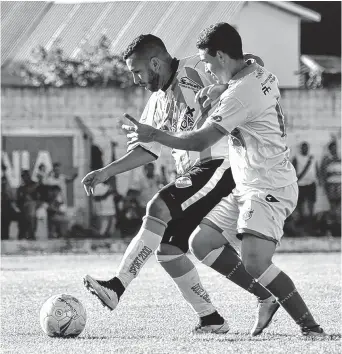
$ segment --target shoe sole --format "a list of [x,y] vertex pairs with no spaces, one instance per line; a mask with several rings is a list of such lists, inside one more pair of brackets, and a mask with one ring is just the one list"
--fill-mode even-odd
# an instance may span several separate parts
[[101,304],[106,308],[112,311],[115,309],[109,301],[108,296],[102,289],[102,288],[93,278],[88,275],[86,275],[83,280],[86,288],[92,295],[96,296],[96,298],[100,300]]
[[256,336],[261,334],[265,328],[266,329],[269,326],[275,314],[279,308],[280,306],[278,303],[277,305],[269,318],[269,319],[265,324],[260,330],[259,332],[255,333],[256,332],[250,333],[253,335],[251,336]]
[[208,330],[208,331],[201,329],[203,330],[194,330],[193,333],[196,334],[226,334],[230,330],[229,326],[226,322],[222,324],[222,326],[214,330]]

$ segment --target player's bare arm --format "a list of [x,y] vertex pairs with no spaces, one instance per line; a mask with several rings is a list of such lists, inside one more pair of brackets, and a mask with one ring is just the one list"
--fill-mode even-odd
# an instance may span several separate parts
[[158,158],[143,148],[139,146],[137,146],[122,157],[116,161],[112,162],[103,168],[98,170],[93,171],[87,174],[81,181],[88,196],[93,194],[95,186],[111,177],[144,165],[155,160]]
[[133,126],[123,125],[123,128],[128,132],[127,137],[129,138],[128,145],[136,144],[138,142],[147,142],[156,141],[163,145],[181,150],[202,151],[213,145],[222,138],[225,134],[220,130],[211,124],[206,124],[201,128],[195,131],[181,132],[174,132],[162,131],[145,124],[139,123],[132,117],[125,113],[125,117],[133,123]]

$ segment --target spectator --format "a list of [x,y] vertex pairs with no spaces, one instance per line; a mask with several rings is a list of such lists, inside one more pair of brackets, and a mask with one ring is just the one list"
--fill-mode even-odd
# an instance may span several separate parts
[[[39,165],[38,170],[35,177],[35,181],[37,181],[37,187],[38,199],[40,203],[40,204],[45,203],[47,202],[48,198],[48,188],[47,181],[48,177],[45,164],[44,165],[43,163]],[[39,209],[39,204],[38,207]]]
[[33,240],[35,239],[36,221],[36,213],[38,196],[37,191],[37,183],[31,180],[30,174],[28,170],[22,170],[21,176],[22,180],[22,184],[17,191],[17,206],[20,211],[19,220],[19,239],[23,239],[25,238]]
[[139,194],[138,201],[141,207],[146,208],[146,205],[159,190],[162,186],[161,179],[155,172],[155,166],[153,162],[146,164],[143,168],[143,174],[138,176],[138,180],[133,182],[132,188],[140,192]]
[[16,220],[18,215],[20,211],[15,204],[13,192],[9,184],[8,179],[6,175],[6,166],[2,163],[1,187],[1,240],[9,240],[9,232],[11,221]]
[[66,213],[67,209],[63,199],[62,193],[61,189],[59,185],[54,185],[49,187],[48,200],[47,214],[48,218],[48,228],[49,238],[59,238],[65,235],[68,229],[69,220]]
[[76,177],[77,177],[78,173],[76,173],[71,176],[67,176],[61,173],[61,165],[59,162],[55,162],[54,164],[53,162],[53,169],[50,173],[47,179],[47,184],[51,186],[57,185],[60,187],[63,200],[64,203],[67,203],[67,183],[73,182]]
[[[319,179],[318,164],[315,158],[312,154],[309,154],[310,147],[307,142],[302,142],[300,145],[300,150],[299,155],[295,156],[292,162],[296,170],[298,181],[299,191],[299,195],[298,199],[297,208],[299,215],[300,221],[302,222],[306,220],[308,223],[308,225],[312,225],[314,220],[314,208],[316,200],[316,183]],[[308,218],[305,217],[305,207],[306,203],[308,208]]]
[[341,159],[338,154],[337,145],[337,141],[331,141],[328,146],[328,153],[323,157],[322,162],[320,168],[320,173],[326,194],[330,204],[330,214],[333,220],[331,221],[337,225],[337,229],[340,229],[341,221]]
[[94,192],[94,203],[93,216],[94,214],[92,225],[100,234],[102,236],[110,236],[110,231],[112,226],[115,213],[114,202],[113,196],[114,192],[108,180],[104,182],[97,185]]
[[138,200],[139,194],[138,190],[133,189],[129,189],[127,193],[126,197],[116,196],[118,203],[118,207],[117,224],[116,226],[119,231],[120,229],[121,237],[123,238],[131,236],[134,236],[139,229],[142,222],[142,218],[145,213],[145,209],[140,205]]
[[38,167],[38,172],[37,170],[35,181],[36,181],[40,184],[44,184],[43,185],[47,183],[47,179],[48,175],[47,176],[46,168],[45,164],[41,163]]

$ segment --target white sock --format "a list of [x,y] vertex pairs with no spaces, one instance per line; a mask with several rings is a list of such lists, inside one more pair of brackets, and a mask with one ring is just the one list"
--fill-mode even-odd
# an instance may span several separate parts
[[216,310],[212,303],[208,294],[201,283],[198,273],[195,267],[183,276],[177,278],[173,278],[179,289],[185,299],[198,315],[198,316],[202,317],[214,313]]
[[133,238],[125,252],[116,275],[120,280],[126,289],[133,279],[137,276],[141,269],[150,257],[155,252],[159,245],[167,225],[162,220],[148,216],[143,217],[143,223],[137,235]]

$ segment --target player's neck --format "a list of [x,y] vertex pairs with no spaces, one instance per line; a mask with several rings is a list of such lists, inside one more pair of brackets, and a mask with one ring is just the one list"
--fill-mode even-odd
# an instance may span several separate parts
[[231,77],[232,78],[238,73],[242,70],[247,66],[247,64],[243,59],[239,59],[239,60],[234,61],[233,65],[230,71]]
[[165,58],[160,76],[160,80],[159,85],[160,88],[164,88],[165,86],[170,80],[174,73],[174,69],[172,63],[172,58],[170,55],[166,60]]

